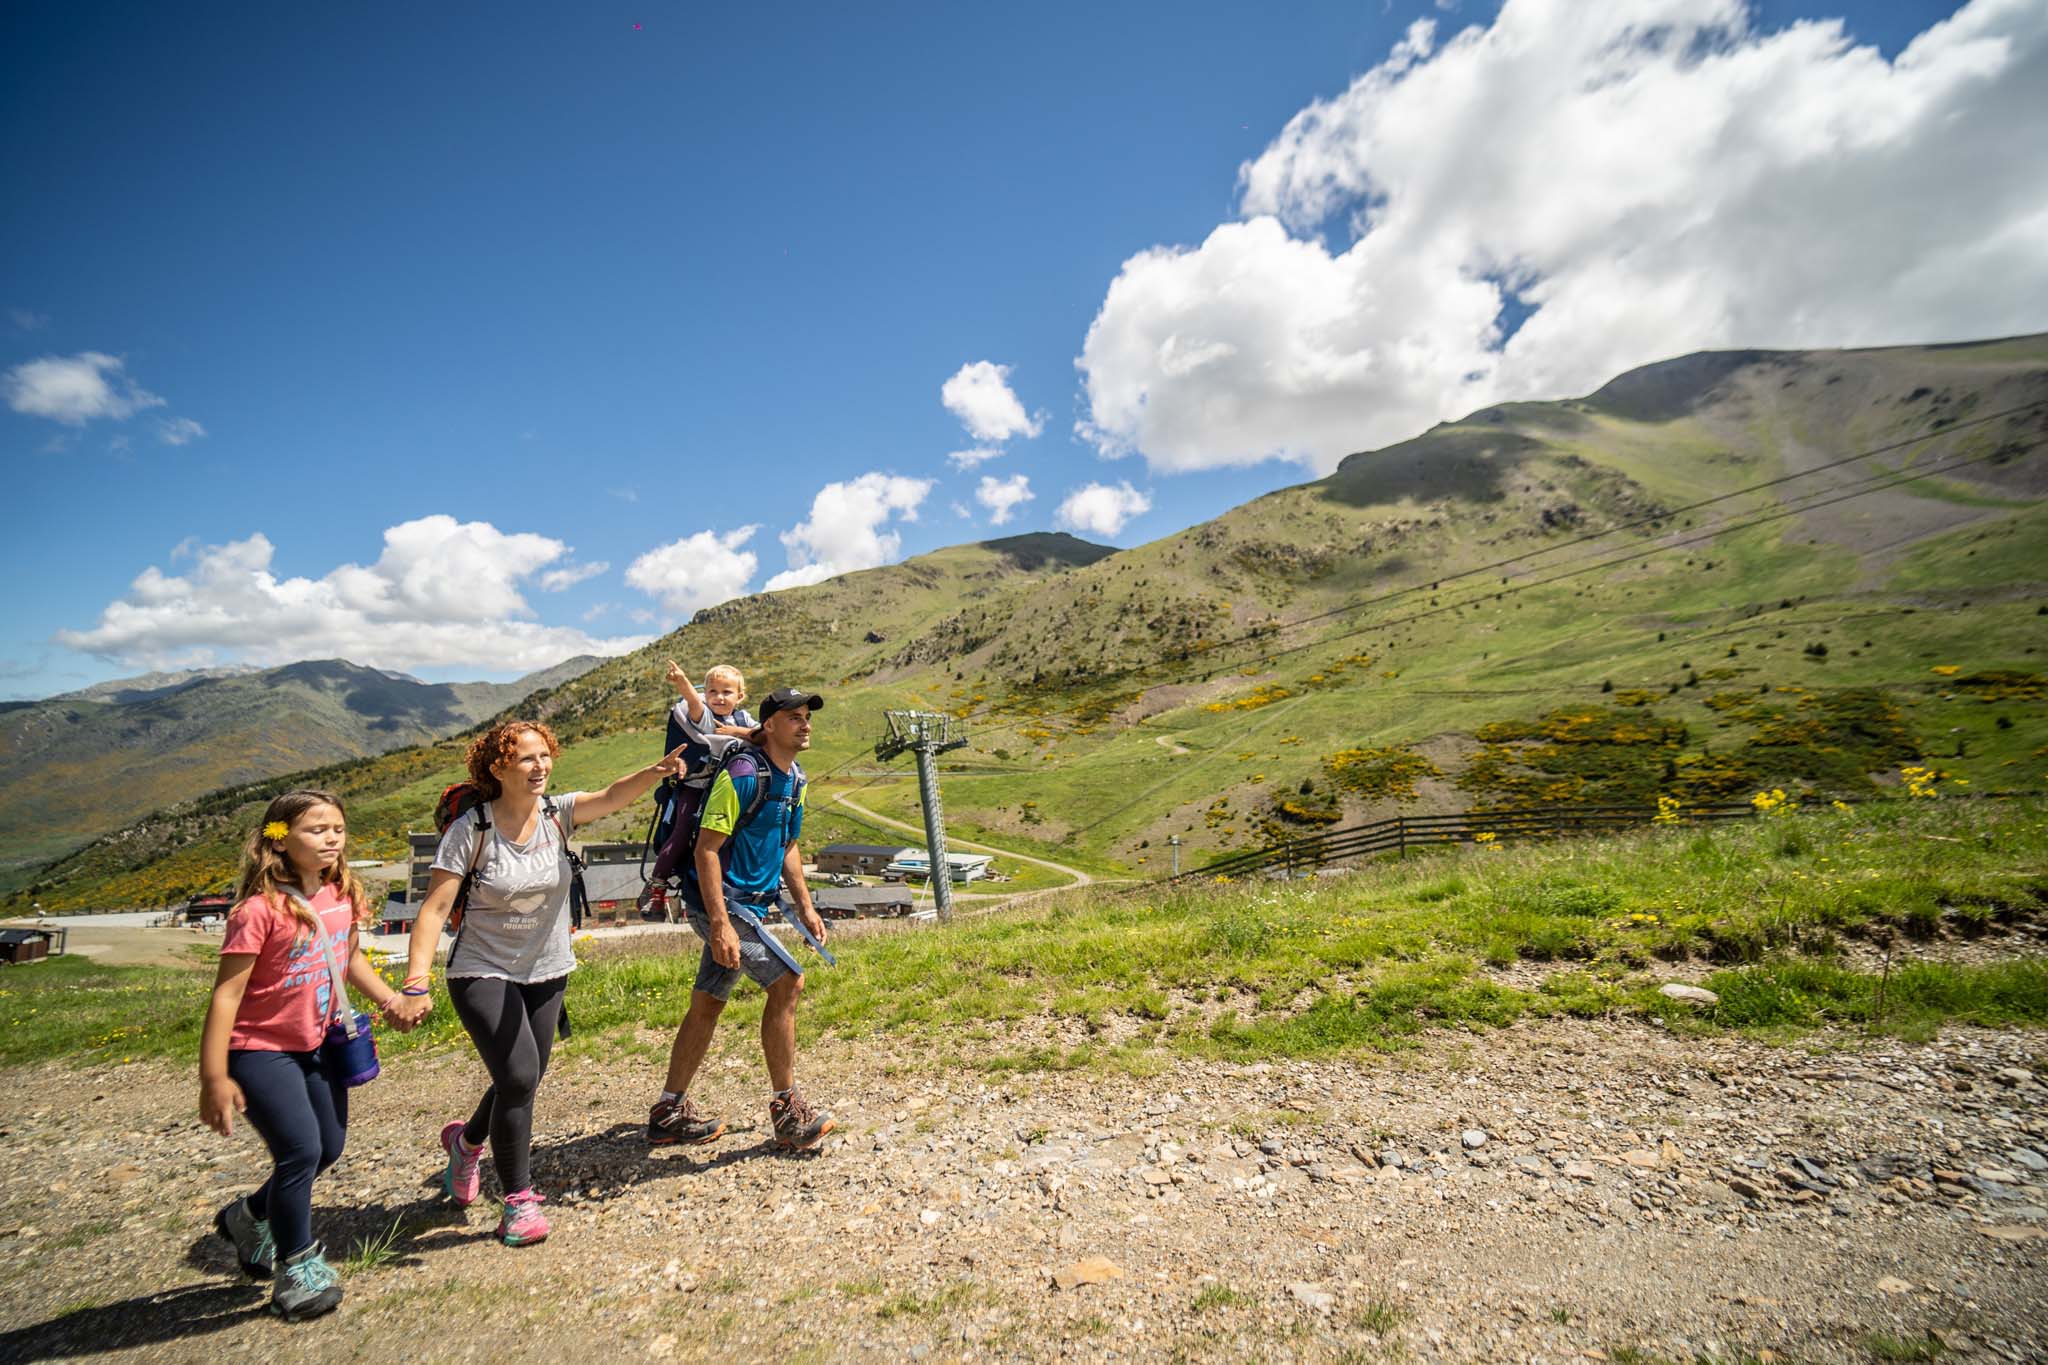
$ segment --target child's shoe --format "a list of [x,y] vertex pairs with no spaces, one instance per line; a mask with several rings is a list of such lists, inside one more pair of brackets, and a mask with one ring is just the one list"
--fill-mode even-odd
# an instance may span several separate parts
[[818,1114],[793,1085],[786,1095],[771,1099],[770,1112],[776,1142],[779,1147],[799,1151],[811,1150],[835,1127],[831,1116]]
[[476,1201],[480,1192],[480,1162],[482,1147],[470,1149],[462,1138],[465,1123],[459,1120],[446,1124],[440,1135],[441,1144],[449,1156],[442,1182],[444,1191],[457,1205],[466,1206]]
[[301,1321],[322,1315],[336,1308],[344,1296],[338,1275],[324,1259],[321,1246],[317,1242],[293,1256],[278,1262],[275,1269],[273,1297],[269,1306],[271,1312],[289,1321]]
[[505,1245],[514,1247],[528,1245],[544,1240],[550,1231],[548,1221],[538,1208],[544,1197],[529,1189],[510,1194],[506,1198],[497,1235]]
[[260,1280],[273,1278],[275,1270],[275,1249],[269,1222],[255,1218],[245,1197],[236,1200],[216,1213],[214,1224],[218,1234],[233,1245],[241,1269],[250,1279]]

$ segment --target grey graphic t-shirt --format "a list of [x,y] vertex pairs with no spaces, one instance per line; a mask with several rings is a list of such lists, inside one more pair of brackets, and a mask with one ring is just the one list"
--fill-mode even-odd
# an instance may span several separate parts
[[[488,839],[447,972],[447,977],[490,977],[525,983],[552,980],[574,970],[575,960],[570,941],[570,870],[557,824],[542,809],[529,842],[517,844],[503,834],[492,811]],[[478,834],[476,810],[460,815],[445,831],[432,868],[462,875],[469,867]],[[563,831],[574,831],[574,806],[584,793],[571,793],[553,798]]]

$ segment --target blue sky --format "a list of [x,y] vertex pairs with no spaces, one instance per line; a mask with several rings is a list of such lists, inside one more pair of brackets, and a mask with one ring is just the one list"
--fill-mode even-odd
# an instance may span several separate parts
[[[1727,264],[1675,245],[1663,272],[1719,299],[1713,324],[1608,326],[1580,264],[1630,208],[1594,209],[1560,241],[1506,240],[1486,225],[1527,205],[1429,199],[1427,135],[1399,129],[1442,116],[1445,159],[1506,144],[1452,88],[1457,70],[1534,71],[1510,32],[1562,30],[1537,0],[1501,12],[1422,5],[715,6],[643,5],[232,6],[12,4],[0,12],[0,339],[0,452],[16,511],[0,564],[14,587],[0,632],[0,696],[36,696],[153,666],[343,655],[436,678],[508,677],[579,647],[630,644],[722,595],[995,535],[1063,527],[1120,545],[1154,538],[1498,396],[1549,396],[1696,344],[1858,344],[2011,323],[2011,295],[1935,306],[1913,291],[1847,312],[1755,302]],[[1766,58],[1800,81],[1884,101],[1900,49],[1952,6],[1848,6],[1845,41],[1792,43],[1789,26],[1845,7],[1764,5],[1731,32],[1727,0],[1628,0],[1657,22],[1700,20],[1729,54]],[[1929,129],[1960,100],[2008,99],[2039,62],[2038,21],[1981,0],[1972,21],[2006,40],[2000,61],[1923,94]],[[1741,91],[1646,52],[1638,76],[1708,121],[1741,119]],[[1866,151],[1878,173],[1916,174],[1932,149],[1912,140]],[[1410,203],[1462,244],[1447,261],[1401,216]],[[1934,223],[1933,248],[1982,254],[1976,230]],[[1427,282],[1431,268],[1451,283],[1404,305],[1394,280]],[[1355,117],[1291,125],[1316,100]],[[1414,269],[1366,262],[1373,235]],[[2013,222],[2036,205],[1984,191]],[[1548,290],[1529,328],[1496,333]]]

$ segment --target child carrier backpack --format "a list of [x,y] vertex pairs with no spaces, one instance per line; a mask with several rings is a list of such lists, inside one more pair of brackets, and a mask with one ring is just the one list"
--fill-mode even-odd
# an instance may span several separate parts
[[[768,801],[772,766],[763,751],[742,741],[729,747],[716,763],[701,788],[688,786],[677,776],[666,777],[656,792],[655,809],[641,853],[642,880],[650,889],[656,884],[673,889],[685,878],[701,827],[704,805],[718,778],[742,755],[753,760],[759,777],[755,782],[749,802],[739,814],[732,833],[736,837]],[[790,804],[800,805],[808,782],[800,764],[792,764],[795,783]],[[655,856],[650,873],[648,859],[651,852]]]

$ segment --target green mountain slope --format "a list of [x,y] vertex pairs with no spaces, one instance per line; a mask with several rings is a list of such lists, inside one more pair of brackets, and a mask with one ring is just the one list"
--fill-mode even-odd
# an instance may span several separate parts
[[0,713],[0,841],[6,870],[44,861],[149,812],[219,787],[412,745],[465,728],[533,693],[571,680],[599,662],[584,656],[510,683],[427,684],[407,676],[335,660],[311,661],[265,670],[227,669],[151,675],[106,684],[40,702],[10,705]]
[[[817,810],[857,786],[863,806],[914,820],[915,786],[864,759],[885,706],[936,706],[966,718],[974,743],[950,757],[946,809],[961,833],[1091,866],[1157,872],[1174,835],[1190,860],[1333,822],[1416,808],[1551,802],[1739,799],[1773,784],[1818,794],[1868,791],[1918,761],[1988,789],[2048,782],[2048,513],[2041,442],[2048,439],[2048,336],[1956,346],[1690,356],[1630,373],[1579,401],[1504,404],[1344,463],[1331,477],[1274,492],[1170,537],[1114,554],[1052,536],[965,546],[806,588],[725,603],[671,636],[514,708],[548,718],[572,745],[558,773],[563,786],[600,781],[651,755],[666,695],[659,660],[739,663],[757,694],[784,680],[823,686],[831,696],[810,760]],[[41,873],[47,903],[139,901],[213,877],[254,793],[229,793],[152,819]],[[355,828],[374,843],[418,823],[456,760],[446,745],[352,764],[330,777],[356,796]]]

